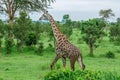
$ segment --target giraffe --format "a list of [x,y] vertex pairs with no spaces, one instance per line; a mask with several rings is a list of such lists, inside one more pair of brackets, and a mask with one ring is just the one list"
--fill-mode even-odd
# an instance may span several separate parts
[[55,22],[55,21],[52,16],[47,12],[49,11],[44,11],[44,13],[40,18],[39,20],[46,19],[48,19],[50,21],[52,28],[55,39],[55,49],[56,55],[50,66],[50,67],[52,71],[54,64],[59,60],[57,59],[62,58],[63,66],[64,67],[66,67],[66,58],[69,58],[70,60],[70,66],[72,70],[75,70],[75,67],[74,66],[76,61],[78,61],[78,62],[80,65],[83,71],[85,69],[85,65],[83,64],[82,55],[78,48],[69,42],[65,35],[61,32],[59,28]]

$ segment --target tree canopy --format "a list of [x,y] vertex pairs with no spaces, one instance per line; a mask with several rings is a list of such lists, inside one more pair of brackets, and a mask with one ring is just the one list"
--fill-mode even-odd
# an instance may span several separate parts
[[82,24],[82,30],[81,30],[83,34],[84,34],[83,39],[89,47],[90,49],[90,55],[93,56],[93,49],[97,40],[102,36],[104,35],[104,31],[103,30],[105,26],[105,22],[103,20],[96,18],[92,19],[91,19],[87,21],[84,21]]
[[113,16],[114,18],[115,15],[111,9],[108,9],[104,10],[100,10],[99,15],[102,16],[103,19],[107,19]]
[[0,0],[0,12],[4,14],[8,14],[6,15],[8,16],[10,25],[13,26],[13,22],[14,16],[16,12],[17,11],[21,10],[34,11],[39,11],[45,8],[48,8],[53,1],[54,3],[54,0]]

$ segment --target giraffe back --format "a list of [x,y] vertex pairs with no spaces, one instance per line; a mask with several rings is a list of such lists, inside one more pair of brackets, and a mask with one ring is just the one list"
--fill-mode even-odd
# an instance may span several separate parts
[[65,56],[69,58],[69,57],[74,56],[78,57],[80,54],[80,52],[78,48],[72,44],[66,39],[64,39],[62,40],[61,38],[61,41],[56,42],[56,53],[60,54],[61,56]]

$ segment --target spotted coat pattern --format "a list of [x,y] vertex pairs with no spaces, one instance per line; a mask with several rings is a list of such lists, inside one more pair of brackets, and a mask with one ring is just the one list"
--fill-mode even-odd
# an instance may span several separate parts
[[51,24],[53,32],[56,42],[55,51],[56,51],[56,55],[53,61],[50,66],[51,69],[53,69],[54,64],[59,60],[57,59],[62,58],[64,68],[65,66],[66,68],[66,58],[69,58],[70,60],[70,65],[72,70],[75,70],[75,67],[74,66],[76,61],[78,61],[78,62],[83,70],[85,69],[85,65],[83,64],[82,55],[78,48],[69,42],[65,35],[61,32],[59,28],[56,24],[53,18],[50,14],[46,13],[44,13],[44,16],[48,17],[49,20]]

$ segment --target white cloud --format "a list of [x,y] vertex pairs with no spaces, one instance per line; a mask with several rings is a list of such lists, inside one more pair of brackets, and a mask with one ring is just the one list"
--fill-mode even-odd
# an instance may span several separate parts
[[116,17],[120,17],[119,15],[120,13],[120,8],[119,10],[120,4],[119,6],[120,1],[118,0],[103,0],[105,1],[101,0],[57,0],[55,1],[57,2],[52,5],[53,9],[49,10],[51,14],[52,13],[54,17],[55,15],[55,19],[60,20],[64,14],[70,14],[71,18],[74,20],[88,19],[89,18],[99,17],[99,11],[102,9],[109,9],[111,8],[116,15]]
[[[115,14],[117,16],[114,18],[120,17],[120,0],[56,0],[56,2],[52,4],[52,9],[49,9],[49,11],[53,16],[56,20],[61,20],[63,15],[65,14],[69,14],[72,20],[80,20],[84,19],[83,20],[91,18],[99,17],[99,11],[102,9],[107,9],[111,8]],[[33,20],[38,20],[40,16],[40,14],[36,13],[34,13],[30,15]],[[0,16],[1,18],[5,18],[5,16],[1,15]]]
[[93,10],[94,9],[95,10],[99,8],[102,8],[100,9],[105,8],[113,8],[111,7],[115,8],[113,7],[118,7],[120,1],[118,2],[111,0],[112,1],[108,0],[103,0],[105,1],[97,0],[56,0],[56,4],[55,2],[52,6],[54,10],[63,11],[72,10],[73,11],[77,11],[82,10],[80,11],[89,10]]

